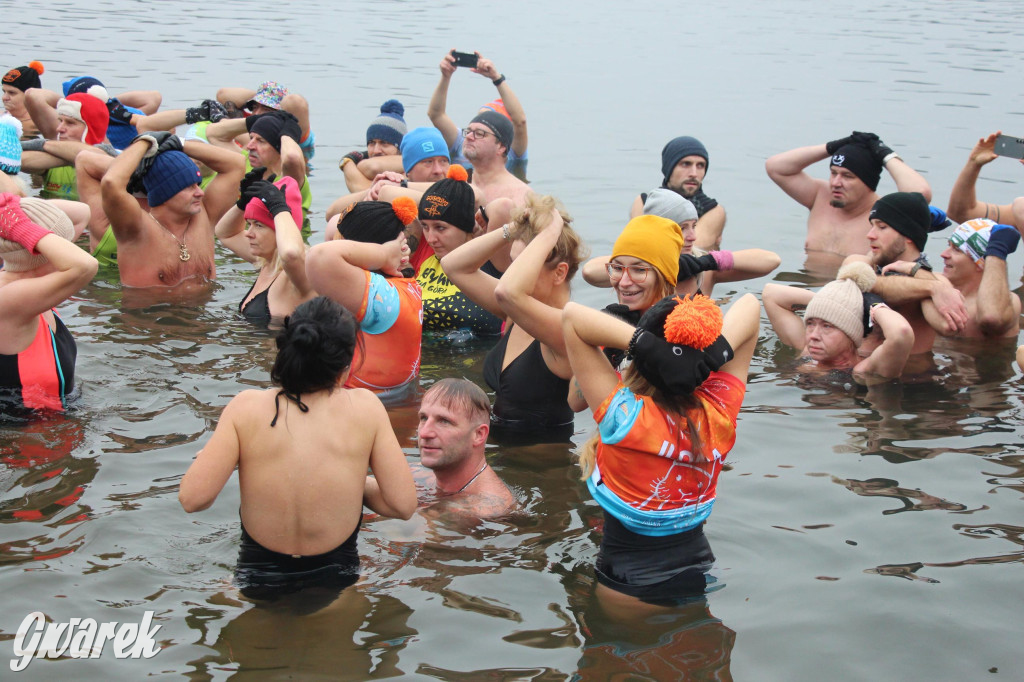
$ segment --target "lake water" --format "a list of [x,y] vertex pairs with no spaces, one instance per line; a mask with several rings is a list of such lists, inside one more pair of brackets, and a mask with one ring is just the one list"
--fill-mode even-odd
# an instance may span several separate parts
[[[1009,347],[940,345],[933,379],[868,393],[804,382],[791,372],[793,356],[764,324],[734,448],[706,531],[717,556],[708,597],[640,625],[612,620],[593,603],[593,574],[601,513],[579,482],[570,446],[493,447],[488,459],[523,499],[524,512],[511,519],[466,527],[445,519],[369,520],[359,543],[365,578],[328,609],[310,617],[239,602],[229,583],[238,543],[238,484],[231,482],[211,510],[187,517],[176,502],[177,483],[228,400],[243,388],[267,385],[273,338],[241,322],[234,309],[254,278],[251,269],[221,255],[217,284],[205,299],[158,302],[101,277],[60,309],[78,341],[81,400],[72,412],[26,425],[0,425],[0,677],[6,679],[17,626],[33,610],[60,624],[76,618],[137,623],[154,610],[162,649],[149,660],[115,660],[109,647],[100,660],[36,660],[17,679],[130,679],[157,675],[170,678],[536,680],[582,679],[907,680],[1024,679],[1020,621],[1024,529],[1021,384]],[[782,254],[779,281],[809,281],[802,248],[806,213],[767,180],[762,163],[772,153],[869,129],[877,133],[929,179],[942,206],[974,140],[994,130],[1024,135],[1024,109],[1018,83],[1024,11],[1011,0],[871,1],[848,5],[802,1],[665,4],[394,2],[219,3],[79,1],[36,8],[0,1],[9,22],[6,68],[39,58],[52,90],[68,75],[95,74],[113,91],[158,87],[168,108],[212,96],[219,85],[253,85],[270,77],[307,96],[318,141],[313,188],[317,214],[344,189],[337,159],[362,144],[365,127],[386,98],[402,99],[410,128],[427,123],[425,111],[444,51],[479,49],[505,73],[529,112],[530,180],[537,191],[561,197],[596,254],[608,251],[636,194],[659,184],[660,147],[673,136],[692,133],[712,152],[706,190],[729,211],[725,248],[765,247]],[[424,349],[423,385],[453,374],[480,380],[483,351],[433,344]],[[449,111],[461,125],[495,93],[485,79],[460,71],[450,91]],[[1019,194],[1020,165],[1001,159],[984,170],[978,195],[1002,204]],[[415,407],[390,410],[399,438],[414,461]],[[579,282],[574,298],[599,307],[611,297]],[[716,287],[720,299],[760,289],[764,280]],[[1012,287],[1020,288],[1021,252],[1010,257]],[[582,415],[574,441],[582,444],[593,424]],[[935,262],[942,247],[935,239],[927,250]]]

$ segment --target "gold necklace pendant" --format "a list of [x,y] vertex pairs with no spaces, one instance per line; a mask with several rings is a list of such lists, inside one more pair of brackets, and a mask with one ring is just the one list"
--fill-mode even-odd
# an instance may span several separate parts
[[185,262],[190,261],[191,255],[186,246],[183,242],[179,242],[179,257],[180,261]]

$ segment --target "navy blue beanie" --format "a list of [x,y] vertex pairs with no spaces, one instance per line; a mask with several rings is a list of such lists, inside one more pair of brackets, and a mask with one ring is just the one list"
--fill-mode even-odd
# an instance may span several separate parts
[[662,171],[665,183],[670,178],[672,171],[681,159],[687,156],[696,155],[705,159],[706,169],[709,165],[708,152],[703,144],[694,137],[682,136],[669,141],[662,150]]
[[407,131],[407,126],[403,117],[404,113],[404,107],[398,100],[390,99],[380,106],[381,115],[373,120],[367,130],[366,140],[367,144],[376,139],[393,144],[397,147],[401,145],[402,140]]
[[201,174],[196,164],[184,152],[174,151],[165,151],[156,157],[150,169],[143,179],[149,205],[153,207],[161,205],[177,193],[184,189],[201,181]]

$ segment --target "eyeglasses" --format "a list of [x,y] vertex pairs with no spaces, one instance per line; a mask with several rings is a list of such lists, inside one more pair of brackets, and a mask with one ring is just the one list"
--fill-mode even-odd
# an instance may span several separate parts
[[614,281],[620,280],[625,272],[628,272],[631,280],[636,283],[642,283],[647,279],[648,273],[652,271],[652,267],[634,265],[626,266],[612,262],[608,262],[605,267],[610,279]]
[[492,132],[487,130],[481,129],[464,128],[462,132],[463,132],[465,138],[472,138],[477,140],[482,139],[488,136],[497,136]]

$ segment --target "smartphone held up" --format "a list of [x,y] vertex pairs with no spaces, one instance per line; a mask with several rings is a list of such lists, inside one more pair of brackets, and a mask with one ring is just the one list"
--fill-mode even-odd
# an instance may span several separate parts
[[1024,159],[1024,139],[1001,134],[997,136],[994,145],[994,151],[996,155],[1017,159]]
[[453,49],[450,54],[452,55],[455,60],[455,66],[458,67],[477,68],[479,56],[474,53],[459,52]]

